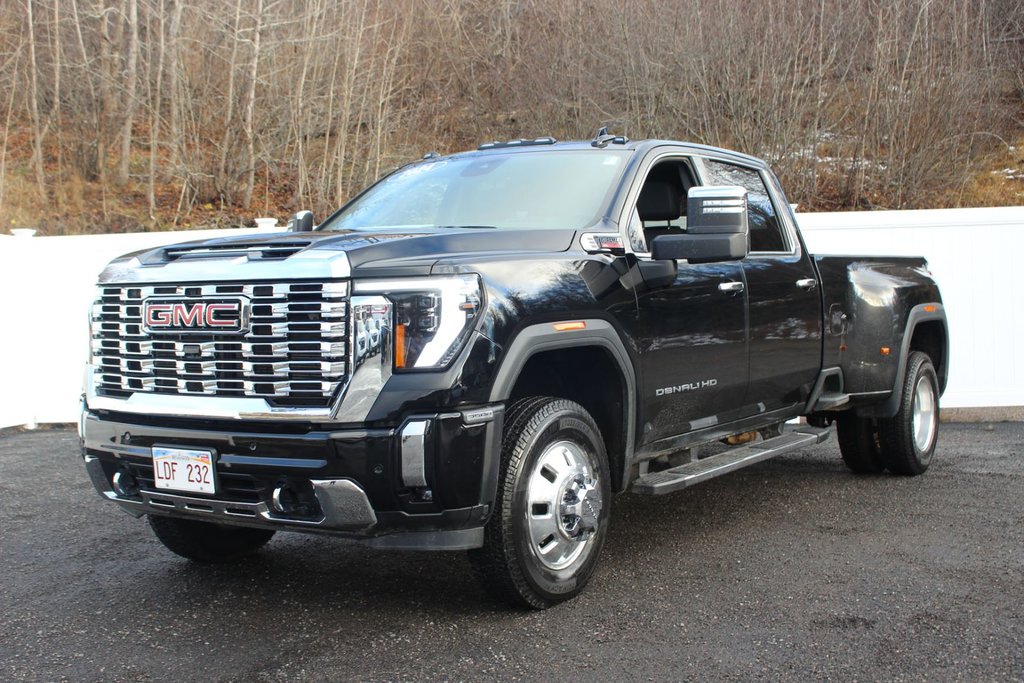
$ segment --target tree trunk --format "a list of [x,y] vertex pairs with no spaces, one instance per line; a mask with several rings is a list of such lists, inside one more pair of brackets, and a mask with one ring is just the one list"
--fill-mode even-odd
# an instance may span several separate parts
[[215,185],[221,197],[222,202],[227,199],[228,189],[231,185],[227,177],[227,164],[228,152],[231,140],[232,125],[234,116],[236,71],[238,47],[240,43],[240,28],[242,0],[238,0],[235,10],[234,29],[231,39],[232,47],[230,60],[228,66],[228,86],[225,101],[223,127]]
[[159,18],[159,32],[157,54],[157,63],[155,71],[155,84],[150,104],[150,139],[149,162],[149,175],[147,193],[150,220],[155,226],[157,222],[156,212],[157,208],[156,203],[155,188],[158,165],[159,140],[162,98],[162,80],[164,68],[165,48],[164,30],[165,8],[165,0],[159,0],[158,8]]
[[246,138],[247,162],[246,184],[243,197],[242,205],[245,210],[250,209],[254,187],[256,160],[253,121],[254,123],[255,104],[260,54],[264,4],[263,0],[257,0],[256,14],[253,39],[253,54],[250,66],[248,91],[244,116],[244,130]]
[[180,35],[182,16],[185,0],[175,0],[168,33],[169,63],[169,112],[170,124],[168,161],[172,168],[178,165],[180,148],[183,144],[180,120],[180,88],[179,84],[180,72]]
[[128,29],[130,33],[128,43],[127,65],[124,121],[121,133],[121,144],[118,180],[120,184],[127,184],[129,177],[133,122],[136,106],[138,42],[138,13],[137,0],[129,0]]
[[44,133],[39,113],[38,98],[39,97],[37,71],[37,59],[35,37],[35,25],[33,13],[33,0],[27,0],[27,12],[30,67],[30,91],[29,95],[33,137],[33,150],[32,163],[35,173],[38,190],[41,199],[46,199],[46,188],[43,164],[43,153],[42,148]]

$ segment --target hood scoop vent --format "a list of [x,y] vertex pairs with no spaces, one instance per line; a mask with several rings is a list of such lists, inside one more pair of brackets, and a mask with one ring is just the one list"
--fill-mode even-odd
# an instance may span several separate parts
[[238,242],[227,244],[207,244],[181,245],[165,248],[163,253],[165,262],[188,260],[220,258],[235,258],[244,256],[251,260],[280,260],[285,259],[301,251],[310,245],[312,241],[289,241],[285,242]]

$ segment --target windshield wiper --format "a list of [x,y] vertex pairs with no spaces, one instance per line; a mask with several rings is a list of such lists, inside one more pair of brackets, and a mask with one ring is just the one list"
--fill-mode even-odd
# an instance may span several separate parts
[[442,229],[498,229],[497,226],[489,225],[439,225],[435,228]]

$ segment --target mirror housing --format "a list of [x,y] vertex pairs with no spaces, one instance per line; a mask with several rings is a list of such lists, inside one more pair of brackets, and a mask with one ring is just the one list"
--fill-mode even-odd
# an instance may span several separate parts
[[685,234],[673,235],[660,235],[652,241],[652,260],[676,260],[683,259],[695,264],[729,261],[742,259],[747,254],[747,235],[737,233],[733,234],[694,235]]
[[687,198],[687,233],[675,235],[660,235],[652,241],[651,250],[652,260],[685,259],[691,263],[707,263],[743,259],[748,253],[749,237],[747,197],[746,189],[735,186],[702,186],[690,188]]
[[296,213],[289,223],[289,231],[294,232],[304,232],[313,231],[314,223],[313,213],[308,210],[303,210]]

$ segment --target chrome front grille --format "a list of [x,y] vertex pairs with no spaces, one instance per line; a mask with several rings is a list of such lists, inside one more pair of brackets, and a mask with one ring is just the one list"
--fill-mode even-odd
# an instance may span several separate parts
[[[297,282],[245,284],[102,285],[92,309],[91,349],[97,395],[124,399],[136,392],[198,396],[259,397],[277,406],[327,407],[348,376],[348,285],[347,281],[319,283]],[[145,331],[143,324],[143,302],[152,297],[176,297],[199,301],[216,301],[234,297],[249,301],[248,331],[244,332],[194,331],[183,332]]]

